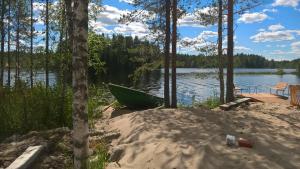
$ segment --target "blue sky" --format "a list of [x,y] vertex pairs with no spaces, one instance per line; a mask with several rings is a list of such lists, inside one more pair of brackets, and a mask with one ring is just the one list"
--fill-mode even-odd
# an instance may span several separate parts
[[[262,55],[269,59],[282,60],[290,60],[300,58],[300,24],[299,20],[300,16],[300,0],[262,0],[263,4],[249,11],[242,15],[235,15],[235,52],[240,52],[257,54]],[[128,24],[124,24],[118,23],[120,16],[134,10],[134,7],[129,3],[133,0],[102,0],[103,11],[97,15],[97,20],[91,21],[90,25],[95,32],[108,34],[117,33],[134,36],[145,37],[150,33],[146,25],[140,22],[136,22]],[[182,41],[192,41],[197,43],[194,45],[199,47],[209,43],[216,43],[217,31],[216,26],[206,26],[200,25],[191,12],[188,14],[180,19],[178,28],[179,30],[180,37],[178,45],[180,53],[198,54],[199,52],[192,46],[182,46]],[[39,5],[36,5],[35,9],[39,9]],[[226,48],[226,40],[224,40],[224,45]],[[38,28],[38,24],[35,28],[42,29],[42,27]],[[208,2],[206,0],[201,2]],[[90,4],[91,6],[95,4]]]
[[[259,6],[243,15],[235,15],[235,22],[236,26],[235,35],[235,42],[236,52],[241,52],[259,54],[271,59],[280,60],[288,60],[300,58],[300,24],[299,20],[300,16],[300,0],[265,0],[262,5]],[[180,39],[188,38],[193,39],[197,38],[203,31],[210,32],[208,31],[216,32],[216,26],[210,26],[206,27],[200,26],[195,26],[190,23],[188,23],[183,26],[179,26]],[[133,10],[134,8],[126,2],[130,2],[130,0],[103,0],[103,5],[111,6],[123,11],[128,10]],[[197,54],[193,47],[185,48],[179,48],[179,52]],[[209,37],[214,41],[215,37]]]

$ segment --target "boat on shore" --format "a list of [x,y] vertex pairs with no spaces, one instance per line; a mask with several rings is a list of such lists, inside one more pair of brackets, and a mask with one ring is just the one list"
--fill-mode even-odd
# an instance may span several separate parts
[[114,96],[118,101],[120,103],[127,106],[128,108],[137,109],[153,108],[156,107],[163,105],[163,98],[152,95],[145,92],[118,85],[109,83],[111,84],[107,85],[109,86],[109,89]]

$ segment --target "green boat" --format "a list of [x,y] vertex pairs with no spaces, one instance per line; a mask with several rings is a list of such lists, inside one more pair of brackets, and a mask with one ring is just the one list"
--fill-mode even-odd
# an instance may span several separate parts
[[163,98],[158,97],[153,95],[148,94],[144,92],[133,89],[118,85],[109,83],[109,88],[111,92],[115,97],[118,101],[120,103],[127,106],[128,108],[139,109],[148,108],[152,108],[160,106],[163,104]]

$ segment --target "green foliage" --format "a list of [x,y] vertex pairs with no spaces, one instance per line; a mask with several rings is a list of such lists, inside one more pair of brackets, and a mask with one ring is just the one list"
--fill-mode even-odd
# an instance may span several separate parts
[[[67,87],[66,92],[63,99],[62,91],[62,87],[58,85],[46,89],[44,85],[40,84],[35,85],[32,89],[26,86],[24,82],[19,82],[17,88],[0,88],[0,140],[3,138],[12,134],[22,134],[34,130],[45,130],[65,126],[72,128],[72,91],[71,87]],[[97,118],[101,116],[102,112],[96,111],[99,106],[107,105],[113,101],[112,97],[105,86],[102,87],[90,86],[89,91],[88,112],[90,124]]]
[[[239,68],[297,68],[299,60],[287,61],[280,61],[268,60],[264,57],[252,54],[247,54],[239,53],[241,54],[236,54],[234,57],[234,67]],[[214,68],[218,67],[218,56],[208,56],[200,55],[196,56],[194,55],[178,54],[177,58],[178,67],[193,68]],[[225,67],[226,65],[226,58],[224,61]]]
[[297,73],[300,77],[300,63],[299,61],[297,68]]
[[101,60],[101,56],[103,53],[105,48],[109,45],[109,41],[104,38],[103,36],[95,34],[96,33],[92,32],[89,35],[88,40],[89,56],[88,60],[88,64],[89,68],[96,72],[96,74],[99,74],[105,71],[104,67],[105,63]]
[[277,69],[276,73],[277,75],[281,75],[285,74],[284,70],[280,68],[278,69]]
[[107,146],[106,147],[104,143],[98,143],[100,144],[96,145],[95,150],[96,152],[94,156],[90,157],[89,167],[87,168],[92,169],[104,169],[108,161],[109,156]]
[[218,107],[220,104],[220,98],[218,97],[211,97],[207,98],[207,100],[200,104],[201,106],[206,107],[210,109],[212,109]]
[[[24,85],[20,85],[17,89],[4,88],[0,88],[0,134],[1,132],[0,139],[11,134],[17,133],[21,134],[33,130],[43,130],[64,126],[72,127],[72,92],[69,87],[66,92],[65,98],[61,98],[61,88],[57,86],[46,89],[43,85],[39,84],[31,89]],[[65,104],[62,108],[62,104],[63,100]]]

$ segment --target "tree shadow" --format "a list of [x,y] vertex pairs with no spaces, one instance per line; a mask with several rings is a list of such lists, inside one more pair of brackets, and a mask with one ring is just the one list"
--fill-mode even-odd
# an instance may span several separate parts
[[[300,132],[298,127],[291,125],[287,128],[283,128],[270,123],[269,121],[252,116],[246,113],[240,113],[236,111],[220,112],[215,112],[201,108],[198,109],[186,109],[182,110],[166,109],[153,109],[135,113],[130,116],[130,123],[133,129],[128,136],[120,139],[118,144],[122,144],[133,148],[127,159],[129,159],[128,164],[132,162],[144,152],[150,152],[155,153],[148,160],[150,161],[148,165],[157,161],[159,168],[203,168],[207,169],[220,168],[262,168],[300,168],[300,151],[300,147],[299,143],[300,137],[295,134]],[[253,140],[255,144],[253,149],[241,148],[237,147],[233,148],[226,146],[225,141],[226,134],[229,134]],[[148,144],[158,143],[152,146],[153,150],[149,150]],[[163,141],[167,143],[164,145],[158,145]]]

